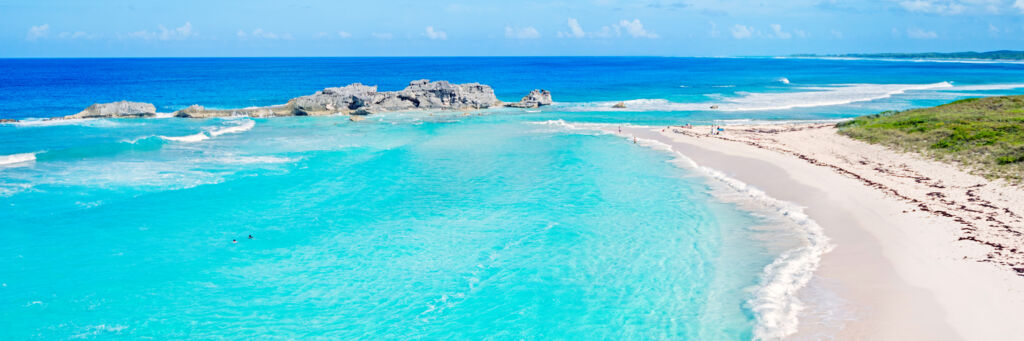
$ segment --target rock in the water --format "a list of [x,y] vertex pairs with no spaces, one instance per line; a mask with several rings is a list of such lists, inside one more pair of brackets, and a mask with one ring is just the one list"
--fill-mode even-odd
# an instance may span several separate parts
[[201,113],[206,111],[205,107],[200,105],[196,104],[181,110],[179,110],[174,113],[176,117],[194,117],[191,115]]
[[276,106],[243,108],[241,109],[207,109],[199,105],[193,105],[175,112],[173,116],[184,118],[202,118],[223,117],[238,116],[261,117],[284,116],[289,116],[293,115],[290,107],[280,105]]
[[0,123],[15,123],[20,122],[16,119],[0,119]]
[[541,89],[535,89],[525,96],[518,102],[512,103],[507,103],[504,105],[508,107],[525,108],[536,108],[545,105],[549,105],[553,103],[551,96],[550,91]]
[[611,107],[613,108],[622,109],[626,108],[626,106],[624,102],[618,102]]
[[[326,88],[311,95],[294,98],[282,105],[236,109],[209,109],[196,105],[174,112],[174,117],[201,118],[233,116],[248,116],[252,117],[330,115],[334,114],[367,115],[374,113],[419,109],[442,110],[456,110],[483,109],[501,105],[490,86],[477,83],[453,84],[446,81],[431,81],[423,79],[410,82],[404,90],[378,92],[376,86],[369,86],[357,83],[341,87]],[[65,118],[118,117],[142,117],[155,116],[155,109],[152,104],[127,102],[92,105],[81,113]],[[524,107],[535,107],[551,104],[550,92],[543,90],[535,90],[514,105]]]
[[454,110],[488,108],[499,103],[491,87],[477,83],[453,84],[446,81],[431,82],[427,80],[412,81],[404,90],[379,92],[376,86],[366,86],[358,83],[336,88],[328,88],[311,95],[295,98],[288,103],[292,108],[294,115],[325,115],[338,113],[364,115],[372,113],[418,109]]
[[147,117],[154,117],[156,113],[155,105],[149,103],[121,101],[120,102],[104,103],[97,103],[92,105],[75,115],[66,116],[67,119],[96,118],[124,118]]

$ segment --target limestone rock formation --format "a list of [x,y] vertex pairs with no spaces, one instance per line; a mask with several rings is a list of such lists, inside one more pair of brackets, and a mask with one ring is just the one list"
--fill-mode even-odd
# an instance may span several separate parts
[[[375,113],[418,109],[441,110],[457,110],[482,109],[503,105],[495,96],[493,89],[489,86],[477,83],[453,84],[446,81],[431,81],[424,79],[410,82],[407,87],[399,91],[378,91],[376,86],[369,86],[357,83],[341,87],[327,88],[310,95],[294,98],[281,105],[235,109],[208,109],[197,104],[175,112],[173,116],[188,118],[202,118],[232,116],[243,116],[258,117],[324,115],[340,114],[357,115],[367,115]],[[155,116],[155,109],[152,104],[128,102],[113,103],[93,105],[81,113],[65,118],[85,118],[142,117]],[[519,107],[535,107],[551,104],[551,92],[544,90],[534,90],[520,101],[508,105]]]
[[518,102],[512,103],[507,103],[504,105],[508,107],[525,108],[536,108],[545,105],[549,105],[553,103],[551,96],[550,91],[541,89],[535,89],[525,96]]
[[66,116],[65,119],[100,118],[124,118],[151,117],[155,116],[156,112],[155,106],[149,103],[122,101],[119,102],[105,103],[97,103],[90,106],[75,115]]

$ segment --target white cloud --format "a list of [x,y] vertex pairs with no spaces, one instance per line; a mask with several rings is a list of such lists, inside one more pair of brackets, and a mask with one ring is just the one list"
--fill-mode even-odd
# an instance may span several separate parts
[[[352,35],[345,31],[339,31],[333,34],[326,32],[321,32],[315,33],[311,36],[316,39],[333,39],[337,38],[344,39],[350,38]],[[245,32],[240,32],[243,34],[239,37],[244,37]]]
[[445,31],[435,30],[433,26],[426,26],[424,35],[429,39],[434,40],[447,40],[447,35]]
[[26,36],[26,40],[30,41],[34,41],[42,38],[46,38],[49,34],[49,24],[42,24],[44,25],[34,26],[30,27]]
[[714,21],[709,21],[711,28],[709,32],[710,37],[714,38],[718,38],[720,35],[717,25]]
[[247,32],[243,30],[238,30],[236,34],[239,38],[244,39],[252,38],[253,39],[280,40],[292,40],[293,38],[290,33],[279,34],[274,32],[266,31],[261,28],[257,28],[250,32]]
[[181,40],[186,39],[192,36],[199,35],[193,31],[190,22],[186,22],[183,26],[173,29],[174,30],[169,30],[162,26],[158,26],[161,31],[160,36],[160,40]]
[[933,31],[929,31],[918,28],[908,28],[906,34],[907,32],[907,37],[914,39],[934,39],[938,37],[937,33]]
[[1024,0],[1016,0],[1012,6],[1015,8],[1016,8],[1022,13],[1024,13]]
[[772,30],[774,38],[785,39],[790,39],[792,36],[792,34],[788,32],[783,31],[781,25],[779,24],[771,24],[770,26]]
[[565,34],[559,31],[559,36],[572,37],[579,38],[583,38],[585,35],[585,33],[578,21],[574,18],[568,18],[567,22],[570,29],[570,33]]
[[118,34],[118,37],[123,38],[127,38],[149,40],[161,40],[165,41],[170,40],[183,40],[194,36],[198,36],[198,33],[193,32],[192,25],[187,21],[183,26],[173,29],[168,29],[162,25],[158,26],[159,32],[144,30],[137,31],[126,34]]
[[917,0],[912,0],[910,1],[901,1],[899,5],[908,11],[934,14],[951,15],[963,13],[968,8],[962,4],[955,1]]
[[993,24],[989,24],[988,27],[989,32],[994,35],[999,33],[1000,31],[1000,29],[994,25]]
[[844,38],[844,34],[842,32],[835,30],[831,30],[830,33],[830,35],[834,38],[838,39],[842,39]]
[[571,32],[558,32],[557,36],[561,38],[582,38],[588,36],[594,38],[604,38],[621,37],[624,31],[628,35],[634,38],[658,38],[658,34],[646,30],[640,20],[636,19],[631,21],[627,20],[622,20],[615,24],[608,26],[604,26],[598,31],[589,33],[585,32],[579,23],[575,18],[569,18],[568,23]]
[[371,36],[377,39],[385,40],[389,40],[394,38],[394,35],[391,33],[379,33],[373,32],[375,33],[371,33]]
[[731,31],[732,35],[735,39],[744,39],[752,37],[754,30],[753,28],[746,26],[737,24],[732,27]]
[[519,27],[515,27],[505,26],[505,37],[509,39],[535,39],[540,38],[540,34],[538,30],[531,26],[521,28]]
[[58,38],[63,39],[92,39],[96,37],[95,35],[89,34],[83,31],[78,31],[74,32],[62,32],[58,34]]
[[637,19],[632,20],[634,21],[621,20],[618,25],[623,28],[626,32],[628,34],[635,38],[652,38],[650,39],[658,38],[658,35],[652,32],[645,30],[642,23]]
[[602,38],[606,38],[617,37],[621,36],[622,29],[619,25],[615,24],[610,26],[603,26],[599,31],[591,33],[592,37]]

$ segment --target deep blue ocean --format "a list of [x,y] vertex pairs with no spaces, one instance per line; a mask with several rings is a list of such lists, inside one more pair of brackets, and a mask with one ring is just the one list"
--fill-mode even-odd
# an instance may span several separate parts
[[[780,317],[758,307],[770,264],[801,241],[800,234],[769,209],[730,196],[728,187],[665,152],[628,143],[621,137],[566,127],[594,123],[653,125],[835,119],[938,104],[969,97],[1024,93],[1024,64],[767,58],[543,58],[0,59],[0,117],[22,121],[0,124],[0,339],[497,339],[657,339],[742,340],[775,335]],[[502,100],[515,101],[536,87],[550,90],[557,104],[537,110],[498,109],[457,112],[384,113],[356,123],[343,116],[317,117],[44,121],[40,118],[74,114],[93,103],[128,100],[154,103],[160,113],[198,104],[215,108],[273,105],[325,88],[359,82],[394,91],[421,78],[490,84]]]

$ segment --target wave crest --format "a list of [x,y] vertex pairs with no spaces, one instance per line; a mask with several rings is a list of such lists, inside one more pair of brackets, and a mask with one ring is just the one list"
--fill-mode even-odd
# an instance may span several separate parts
[[191,143],[203,141],[222,135],[240,133],[253,129],[255,125],[255,121],[245,119],[247,120],[240,120],[238,124],[233,124],[223,127],[216,128],[190,135],[184,136],[159,136],[160,138],[171,141]]
[[0,155],[0,166],[4,166],[13,165],[32,162],[36,160],[36,153],[17,153],[19,154]]
[[766,93],[736,92],[742,96],[731,98],[726,98],[720,101],[689,103],[672,102],[664,99],[636,99],[622,102],[626,108],[617,108],[613,107],[618,101],[573,103],[564,104],[569,111],[704,111],[708,110],[729,111],[762,111],[843,105],[859,102],[866,102],[888,98],[911,91],[934,90],[954,87],[949,81],[929,84],[843,84],[815,87],[800,87],[801,91]]

